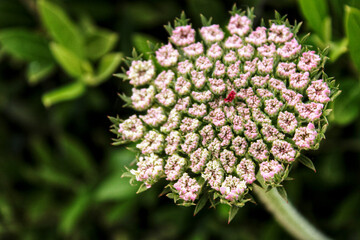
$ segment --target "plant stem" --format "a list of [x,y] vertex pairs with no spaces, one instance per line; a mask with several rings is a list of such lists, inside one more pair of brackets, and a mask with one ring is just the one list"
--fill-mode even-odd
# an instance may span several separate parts
[[257,185],[254,184],[254,190],[260,200],[273,215],[280,225],[282,225],[294,238],[304,240],[328,240],[330,239],[318,230],[299,213],[290,203],[285,201],[280,195],[276,187],[266,193],[266,190]]

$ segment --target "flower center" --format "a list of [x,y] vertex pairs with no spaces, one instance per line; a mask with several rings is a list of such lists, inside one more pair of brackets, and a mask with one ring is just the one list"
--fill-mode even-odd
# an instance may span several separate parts
[[233,89],[228,95],[227,98],[224,99],[226,103],[227,102],[232,102],[236,95],[236,93]]

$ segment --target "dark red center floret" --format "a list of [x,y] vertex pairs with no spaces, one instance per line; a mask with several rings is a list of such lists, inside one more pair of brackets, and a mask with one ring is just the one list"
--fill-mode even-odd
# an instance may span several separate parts
[[236,93],[233,89],[228,95],[227,98],[224,99],[226,103],[227,102],[232,102],[236,95]]

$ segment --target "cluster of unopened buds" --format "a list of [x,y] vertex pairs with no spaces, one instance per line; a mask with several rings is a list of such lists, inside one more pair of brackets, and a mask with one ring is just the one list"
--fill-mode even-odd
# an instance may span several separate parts
[[124,121],[114,117],[114,131],[117,135],[116,143],[135,143],[138,154],[135,169],[131,169],[127,175],[143,183],[142,190],[149,188],[161,179],[165,179],[170,196],[180,204],[189,205],[195,204],[203,197],[215,204],[220,202],[235,206],[241,206],[250,199],[252,185],[261,180],[268,187],[278,187],[287,178],[290,166],[299,158],[301,150],[316,149],[323,138],[327,123],[326,117],[331,111],[328,106],[338,92],[335,83],[322,72],[326,58],[318,51],[309,50],[296,35],[299,25],[291,26],[288,21],[280,17],[270,21],[269,27],[260,26],[253,29],[253,14],[251,10],[243,12],[234,8],[227,26],[223,28],[202,17],[204,26],[199,29],[198,36],[184,15],[166,28],[170,34],[169,42],[162,46],[157,46],[146,60],[136,54],[128,60],[129,68],[121,76],[129,81],[133,88],[131,98],[122,97],[134,110],[141,111],[141,115],[133,115]]

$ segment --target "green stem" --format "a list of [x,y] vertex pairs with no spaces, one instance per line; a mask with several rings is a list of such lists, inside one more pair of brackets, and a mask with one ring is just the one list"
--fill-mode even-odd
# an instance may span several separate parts
[[271,212],[275,218],[293,237],[297,239],[308,240],[328,240],[330,239],[320,232],[297,211],[290,203],[285,201],[280,195],[276,187],[266,193],[266,190],[257,185],[254,185],[254,190],[260,200],[267,208]]

